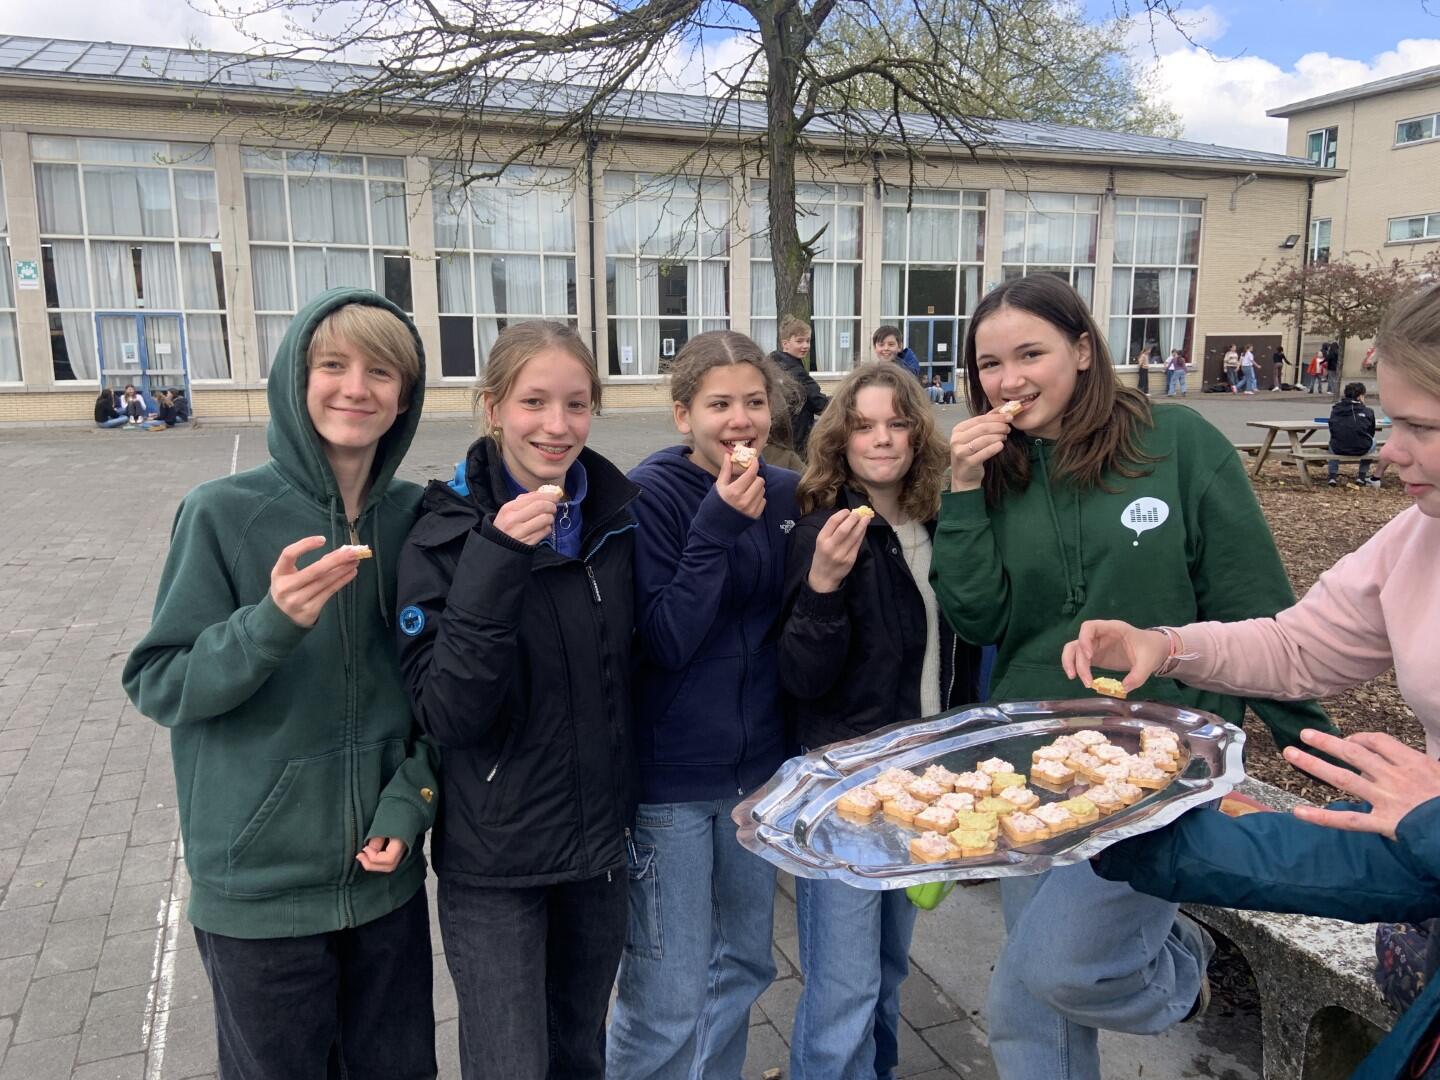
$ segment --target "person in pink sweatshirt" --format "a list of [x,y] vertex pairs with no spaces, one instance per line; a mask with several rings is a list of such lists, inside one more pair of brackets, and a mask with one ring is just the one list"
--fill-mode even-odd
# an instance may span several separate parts
[[[1308,729],[1300,734],[1308,745],[1354,772],[1295,747],[1284,750],[1286,761],[1361,800],[1327,807],[1299,806],[1291,815],[1258,813],[1233,820],[1214,810],[1193,811],[1166,829],[1121,842],[1098,857],[1096,873],[1167,900],[1326,916],[1360,922],[1416,922],[1440,916],[1440,669],[1435,644],[1440,637],[1440,287],[1436,282],[1394,304],[1375,339],[1381,401],[1394,429],[1381,452],[1414,502],[1360,548],[1335,563],[1298,603],[1271,618],[1144,630],[1111,620],[1087,621],[1061,655],[1066,673],[1090,686],[1093,667],[1125,672],[1125,688],[1138,691],[1152,674],[1164,674],[1196,687],[1227,693],[1301,699],[1326,696],[1394,669],[1399,689],[1425,730],[1426,752],[1413,749],[1384,733],[1361,732],[1342,739]],[[1428,970],[1423,993],[1353,1075],[1354,1080],[1406,1077],[1440,1080],[1440,978]]]

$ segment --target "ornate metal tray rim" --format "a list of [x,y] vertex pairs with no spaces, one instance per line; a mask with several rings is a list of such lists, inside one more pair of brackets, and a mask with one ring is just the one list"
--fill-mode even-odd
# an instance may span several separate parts
[[[894,889],[937,880],[981,880],[1034,874],[1086,860],[1118,841],[1164,827],[1189,809],[1222,798],[1245,779],[1242,756],[1245,737],[1240,729],[1205,711],[1154,702],[1092,698],[1071,700],[1029,701],[967,707],[914,723],[895,725],[862,738],[836,743],[785,762],[769,782],[742,801],[733,812],[741,845],[796,876],[835,880],[868,890]],[[912,768],[948,754],[1013,739],[1093,726],[1099,723],[1137,729],[1144,724],[1162,724],[1184,735],[1190,754],[1186,768],[1166,787],[1126,809],[1052,839],[1016,848],[1007,846],[990,855],[930,864],[906,862],[867,867],[813,849],[807,841],[846,790],[867,783],[886,767]],[[1189,776],[1197,759],[1209,767],[1208,775]]]

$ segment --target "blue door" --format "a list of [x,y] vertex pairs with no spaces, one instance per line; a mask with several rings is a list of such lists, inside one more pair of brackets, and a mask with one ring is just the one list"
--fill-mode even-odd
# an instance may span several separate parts
[[153,402],[156,393],[163,389],[182,389],[190,399],[183,315],[169,312],[100,312],[95,315],[99,358],[100,384],[118,390],[132,383]]

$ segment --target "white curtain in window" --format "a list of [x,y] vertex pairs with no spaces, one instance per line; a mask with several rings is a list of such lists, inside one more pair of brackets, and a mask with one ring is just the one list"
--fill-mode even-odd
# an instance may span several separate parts
[[[711,260],[701,264],[701,288],[699,294],[701,301],[701,313],[705,316],[713,318],[728,316],[727,277],[728,263]],[[728,325],[728,319],[722,319],[722,325]],[[692,298],[697,293],[691,292]]]
[[283,247],[251,246],[252,281],[256,311],[294,311],[289,250]]
[[984,262],[984,213],[966,210],[961,213],[961,235],[960,260],[968,262]]
[[476,324],[479,365],[482,370],[488,362],[488,357],[500,331],[500,320],[495,318],[476,318]]
[[1128,354],[1129,344],[1128,338],[1129,328],[1129,319],[1121,317],[1112,317],[1109,321],[1108,343],[1112,357],[1116,363],[1125,363],[1132,359]]
[[218,238],[218,209],[214,174],[210,172],[176,170],[174,176],[180,236],[210,239]]
[[[1159,311],[1160,315],[1172,315],[1176,313],[1175,300],[1175,290],[1177,271],[1173,269],[1163,269],[1158,272]],[[1162,341],[1167,340],[1163,336]]]
[[547,257],[544,261],[544,314],[553,317],[563,317],[574,313],[572,302],[574,275],[574,259],[559,257]]
[[1117,214],[1115,224],[1115,237],[1113,261],[1118,265],[1133,265],[1135,261],[1135,225],[1136,219],[1133,215],[1125,214]]
[[767,352],[777,346],[778,320],[772,317],[759,319],[751,318],[750,337]]
[[1026,213],[1010,211],[1004,214],[1003,229],[1002,261],[1007,264],[1019,264],[1025,260],[1025,235]]
[[60,315],[63,337],[71,369],[76,379],[83,382],[98,379],[97,357],[95,345],[93,319],[90,312],[67,312]]
[[633,203],[623,202],[618,198],[607,199],[605,223],[606,237],[606,254],[611,256],[633,254],[637,251],[636,220],[635,209]]
[[320,292],[336,287],[373,288],[369,254],[363,250],[331,248],[295,248],[295,259],[297,282],[297,306],[303,305]]
[[959,259],[959,222],[957,218],[957,211],[916,206],[911,213],[911,238],[909,258],[910,262],[953,263]]
[[[1200,240],[1200,219],[1193,217],[1180,218],[1180,247],[1179,260],[1181,264],[1194,265],[1198,264]],[[1328,248],[1330,240],[1330,221],[1324,221],[1324,246]]]
[[141,253],[141,270],[146,310],[177,311],[183,308],[181,297],[174,244],[145,243],[140,245]]
[[981,296],[981,279],[982,267],[970,266],[961,268],[959,276],[960,298],[960,313],[965,316],[972,315]]
[[883,210],[882,226],[883,230],[882,247],[882,256],[885,260],[904,261],[906,257],[906,237],[907,217],[904,208],[888,207]]
[[249,235],[252,241],[285,241],[289,239],[284,181],[281,177],[246,174],[244,180]]
[[1136,262],[1140,265],[1173,265],[1177,262],[1179,233],[1179,217],[1140,216],[1136,219],[1135,252]]
[[[11,258],[8,243],[0,236],[0,309],[15,308],[14,292],[11,283]],[[3,198],[3,191],[0,191],[0,198]]]
[[90,293],[87,277],[85,247],[83,240],[54,240],[48,242],[51,247],[59,308],[90,308]]
[[168,170],[107,167],[85,167],[84,182],[88,229],[91,235],[140,236],[173,236],[174,230]]
[[367,242],[367,197],[365,181],[315,177],[292,177],[288,178],[294,237],[295,241],[324,243],[363,244]]
[[882,270],[882,281],[881,306],[882,318],[898,317],[903,310],[903,267],[898,265],[883,265]]
[[797,232],[802,243],[817,237],[815,244],[818,258],[835,259],[834,207],[829,202],[817,204],[802,204],[798,206],[797,224]]
[[646,259],[640,260],[638,290],[639,307],[642,318],[640,322],[640,343],[637,358],[638,373],[650,375],[659,374],[660,332],[658,318],[660,307],[660,288],[659,261]]
[[472,311],[471,275],[470,254],[440,255],[437,260],[437,267],[439,294],[439,311],[443,314],[464,314]]
[[0,313],[0,382],[20,382],[22,377],[19,356],[15,316],[9,312]]
[[1130,306],[1132,287],[1132,271],[1128,269],[1117,269],[1113,271],[1111,294],[1111,307],[1110,314],[1115,315],[1127,315],[1130,310]]
[[542,249],[541,237],[540,192],[532,190],[501,189],[500,194],[503,198],[498,205],[501,216],[495,226],[495,247],[502,250],[535,252]]
[[408,242],[406,203],[404,184],[372,181],[369,186],[371,202],[372,242],[377,245],[407,246]]
[[495,284],[496,270],[491,256],[475,256],[474,261],[474,281],[475,311],[486,314],[492,314],[498,312]]
[[1073,272],[1075,277],[1072,283],[1076,290],[1084,300],[1086,305],[1093,308],[1094,278],[1095,270],[1091,267],[1076,267]]
[[290,315],[257,315],[257,331],[261,376],[267,377],[274,358],[291,320]]
[[436,187],[433,191],[432,201],[435,247],[440,250],[468,248],[470,244],[467,220],[469,211],[466,195],[463,190]]
[[1098,215],[1090,214],[1080,214],[1075,216],[1075,234],[1073,258],[1076,263],[1095,263],[1097,255],[1098,235]]
[[1029,216],[1029,230],[1027,240],[1026,262],[1050,265],[1069,263],[1073,247],[1073,214],[1045,213],[1036,213]]
[[1176,297],[1174,309],[1174,313],[1180,315],[1194,315],[1194,298],[1193,294],[1196,271],[1187,269],[1177,270],[1176,281]]
[[862,207],[842,205],[835,208],[835,232],[833,250],[835,259],[861,259],[862,215]]
[[80,234],[84,232],[80,195],[78,169],[71,165],[36,164],[37,192],[41,231],[45,233]]
[[833,310],[835,315],[843,317],[853,317],[859,314],[857,287],[860,267],[856,264],[838,264],[834,267],[835,283],[835,296]]
[[193,315],[187,315],[186,324],[189,370],[192,379],[229,379],[230,371],[225,346],[221,315]]
[[636,273],[636,265],[634,259],[614,259],[615,298],[614,309],[610,314],[620,316],[633,316],[639,313],[638,287]]
[[180,248],[180,263],[186,309],[210,310],[221,309],[225,306],[221,299],[216,278],[213,254],[209,246],[201,244],[182,244]]
[[576,247],[574,217],[575,201],[573,188],[543,190],[540,194],[541,218],[544,229],[544,251],[549,252],[574,252]]
[[751,308],[752,318],[768,318],[776,315],[775,296],[775,282],[773,265],[770,261],[760,262],[751,261]]
[[506,304],[506,309],[510,314],[531,317],[541,315],[544,309],[542,289],[541,261],[538,255],[510,255],[499,261],[503,263]]
[[676,245],[673,237],[669,236],[665,229],[674,221],[666,214],[664,200],[653,198],[638,198],[631,204],[636,217],[636,234],[640,251],[647,254],[660,253],[669,254]]
[[[124,241],[93,241],[91,245],[91,261],[94,274],[94,292],[96,307],[103,310],[130,310],[139,307],[133,260],[132,245]],[[62,306],[70,306],[62,298]]]
[[713,258],[722,258],[728,255],[730,205],[728,200],[712,199],[702,199],[700,206],[699,233],[699,250],[702,257]]
[[814,316],[823,318],[834,314],[833,299],[833,265],[826,263],[813,263],[812,268],[812,279],[811,286]]

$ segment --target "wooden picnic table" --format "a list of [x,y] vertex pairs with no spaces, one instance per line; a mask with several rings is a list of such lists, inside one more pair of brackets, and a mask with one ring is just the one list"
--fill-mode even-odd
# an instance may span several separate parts
[[[1278,452],[1286,455],[1295,462],[1303,486],[1313,486],[1306,464],[1304,448],[1317,432],[1329,430],[1328,422],[1323,420],[1282,420],[1278,421],[1247,421],[1247,426],[1264,430],[1264,435],[1252,469],[1252,476],[1258,477],[1264,464],[1271,452],[1277,436],[1283,432],[1288,438],[1289,448]],[[1389,422],[1385,420],[1378,423],[1377,437]]]

